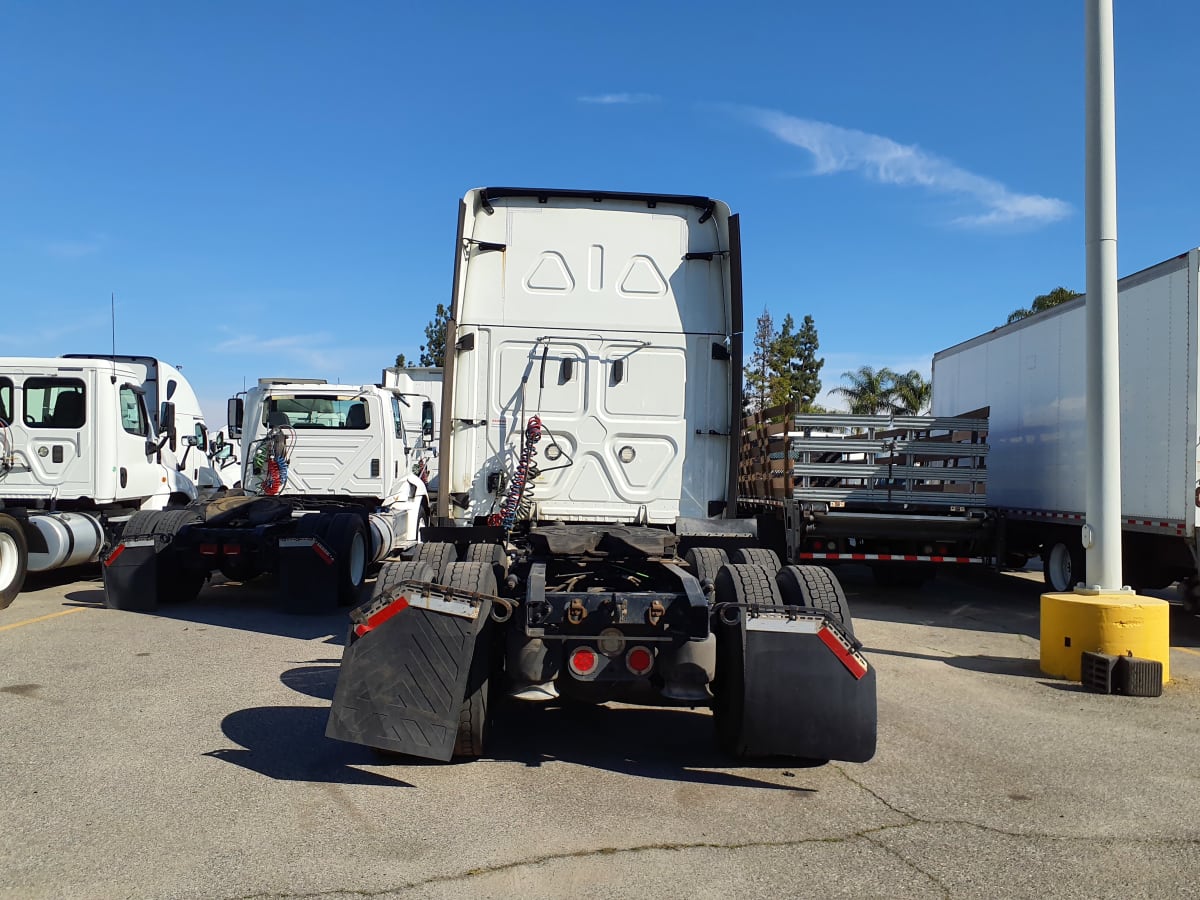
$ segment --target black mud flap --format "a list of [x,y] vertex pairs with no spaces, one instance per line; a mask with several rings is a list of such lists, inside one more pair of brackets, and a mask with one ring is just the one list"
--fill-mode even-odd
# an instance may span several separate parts
[[491,611],[491,601],[481,594],[459,599],[457,595],[401,585],[399,598],[373,601],[352,611],[351,640],[344,653],[326,731],[328,737],[389,751],[443,761],[451,760],[476,643]]
[[106,606],[111,609],[129,611],[147,612],[156,610],[158,606],[158,577],[157,542],[152,537],[119,542],[108,555],[103,564],[102,571]]
[[789,756],[817,760],[869,761],[876,750],[877,711],[875,671],[837,623],[821,614],[788,615],[761,611],[748,617],[743,610],[732,623],[733,610],[724,612],[718,631],[717,691],[714,705],[719,736],[724,749],[739,757]]
[[278,545],[278,589],[283,608],[286,612],[304,615],[326,614],[336,611],[338,604],[337,561],[331,552],[319,539],[311,537],[279,538]]

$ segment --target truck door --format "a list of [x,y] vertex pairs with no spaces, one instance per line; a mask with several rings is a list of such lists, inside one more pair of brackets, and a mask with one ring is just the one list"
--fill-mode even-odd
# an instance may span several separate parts
[[24,448],[23,460],[27,465],[22,479],[16,471],[5,479],[10,485],[16,480],[28,482],[32,496],[49,496],[68,499],[94,496],[93,457],[95,398],[93,372],[79,371],[64,375],[30,375],[24,378],[15,401],[19,411],[19,423],[14,422],[15,445]]
[[152,438],[148,409],[145,393],[141,388],[127,382],[118,389],[118,402],[117,421],[111,424],[105,423],[104,429],[111,427],[115,429],[117,454],[117,498],[146,498],[166,489],[162,481],[164,469],[157,461],[157,453],[147,453],[147,444]]

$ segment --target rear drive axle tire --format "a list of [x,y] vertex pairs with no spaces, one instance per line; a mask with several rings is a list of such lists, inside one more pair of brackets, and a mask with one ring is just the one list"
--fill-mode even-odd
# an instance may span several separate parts
[[440,583],[440,579],[445,578],[444,574],[448,565],[457,561],[457,552],[454,544],[445,542],[421,543],[414,561],[428,564],[434,571],[434,580]]
[[778,555],[772,549],[757,547],[746,547],[733,549],[729,554],[729,562],[736,564],[748,564],[759,565],[775,572],[780,571],[781,565]]
[[825,611],[840,625],[849,637],[853,638],[852,620],[845,594],[833,572],[826,567],[793,565],[782,568],[777,575],[779,590],[785,604],[805,607]]
[[[470,665],[464,699],[460,710],[459,723],[453,754],[461,759],[477,759],[483,754],[488,721],[489,701],[489,684],[491,673],[491,630],[486,620],[477,635]],[[496,581],[492,564],[481,561],[451,562],[446,568],[444,578],[446,587],[496,595]]]

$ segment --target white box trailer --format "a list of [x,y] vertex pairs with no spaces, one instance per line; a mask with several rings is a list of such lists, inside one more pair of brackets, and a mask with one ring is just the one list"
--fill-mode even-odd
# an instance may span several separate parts
[[[1085,575],[1081,532],[1086,506],[1085,302],[1082,297],[936,353],[933,362],[933,413],[946,416],[960,410],[990,407],[987,502],[1000,512],[1005,552],[1011,557],[1042,555],[1048,585],[1057,590],[1068,589]],[[1198,413],[1200,384],[1197,352],[1200,315],[1198,296],[1200,250],[1192,250],[1119,281],[1122,512],[1124,581],[1137,587],[1162,587],[1179,578],[1197,584]]]

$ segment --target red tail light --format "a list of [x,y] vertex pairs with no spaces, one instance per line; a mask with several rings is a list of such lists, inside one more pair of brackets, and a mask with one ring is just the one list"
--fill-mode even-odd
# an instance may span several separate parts
[[635,646],[629,650],[626,656],[626,666],[631,673],[637,676],[643,676],[649,673],[653,667],[654,661],[653,655],[647,647],[641,646]]
[[223,545],[222,549],[225,556],[240,556],[243,548],[238,544],[232,543],[228,543]]
[[574,674],[581,676],[587,676],[596,671],[599,661],[597,652],[589,647],[577,647],[570,655],[568,663],[569,667]]
[[203,543],[199,545],[199,553],[203,556],[216,556],[219,550],[218,545],[214,543]]

